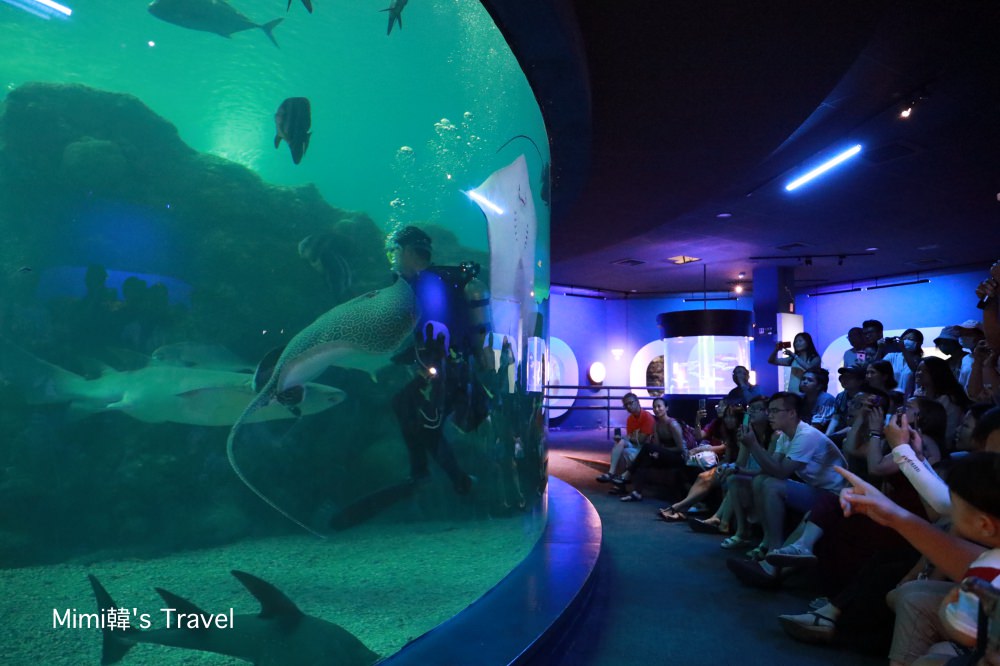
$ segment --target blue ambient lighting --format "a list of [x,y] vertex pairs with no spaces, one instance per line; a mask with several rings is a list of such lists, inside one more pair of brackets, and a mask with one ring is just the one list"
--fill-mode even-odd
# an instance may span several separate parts
[[57,16],[61,18],[65,18],[72,15],[72,9],[51,0],[2,0],[12,6],[17,7],[37,16],[44,19],[49,19],[53,16]]
[[790,182],[785,187],[785,191],[792,191],[861,152],[862,148],[861,144],[857,144]]
[[500,216],[505,212],[501,208],[478,193],[473,191],[467,191],[466,194],[469,198],[481,205],[485,206]]

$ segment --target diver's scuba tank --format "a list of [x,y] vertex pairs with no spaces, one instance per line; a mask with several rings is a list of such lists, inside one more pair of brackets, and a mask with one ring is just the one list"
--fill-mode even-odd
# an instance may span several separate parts
[[[464,295],[469,307],[469,328],[472,338],[472,348],[479,351],[485,343],[486,337],[492,329],[491,323],[490,294],[487,284],[478,278],[479,266],[471,262],[463,262],[462,268],[468,270],[471,276],[464,288]],[[467,269],[466,264],[472,264]]]

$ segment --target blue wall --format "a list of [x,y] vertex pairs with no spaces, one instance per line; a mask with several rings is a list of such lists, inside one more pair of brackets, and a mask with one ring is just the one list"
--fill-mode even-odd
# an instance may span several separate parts
[[[631,297],[627,299],[597,299],[553,293],[550,302],[550,335],[564,340],[574,352],[579,366],[579,385],[588,385],[587,372],[591,364],[596,361],[603,362],[608,371],[604,386],[629,386],[629,371],[631,360],[639,349],[660,337],[655,317],[661,312],[701,309],[705,306],[699,302],[684,303],[684,297]],[[605,425],[605,411],[577,411],[552,421],[552,426],[564,428],[593,428]],[[734,301],[709,302],[708,307],[715,309],[752,309],[752,301],[747,297]],[[610,350],[617,347],[625,350],[620,360],[614,360]],[[595,406],[602,403],[590,400],[577,400],[577,405]],[[601,393],[584,389],[580,393],[584,395],[605,395]]]
[[[930,277],[929,283],[808,298],[805,291],[796,295],[795,313],[803,315],[805,330],[812,334],[820,353],[850,328],[869,318],[880,319],[888,331],[912,327],[921,328],[950,325],[970,319],[982,319],[976,305],[975,287],[986,276],[985,268]],[[601,361],[608,369],[605,385],[628,385],[630,361],[640,348],[659,337],[655,316],[661,312],[702,309],[703,303],[685,303],[682,297],[659,298],[637,297],[604,300],[553,293],[551,300],[551,335],[565,341],[575,353],[579,367],[579,385],[588,385],[587,372],[591,363]],[[593,428],[604,423],[604,412],[578,412],[553,420],[552,426],[566,428]],[[752,298],[741,298],[737,301],[708,302],[709,308],[735,308],[752,310]],[[625,350],[621,360],[616,361],[609,351],[616,346]],[[578,401],[577,405],[597,405],[596,401]],[[596,393],[585,389],[581,393],[592,396]]]

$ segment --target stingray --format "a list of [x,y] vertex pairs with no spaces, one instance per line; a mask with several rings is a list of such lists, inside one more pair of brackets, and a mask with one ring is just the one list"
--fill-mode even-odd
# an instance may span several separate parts
[[537,217],[529,179],[526,159],[522,154],[509,165],[491,174],[486,181],[472,191],[487,221],[490,250],[490,274],[491,312],[495,330],[517,341],[516,348],[520,348],[522,323],[529,321],[534,314],[534,304],[529,294],[534,286],[535,254]]
[[[147,423],[169,422],[207,426],[232,426],[241,415],[246,404],[254,395],[250,374],[220,370],[167,365],[152,365],[135,370],[120,372],[108,369],[97,379],[88,379],[37,358],[6,341],[0,345],[0,380],[18,388],[28,404],[69,404],[74,416],[81,417],[108,411],[119,411],[128,416]],[[310,386],[309,397],[300,407],[304,413],[313,414],[329,408],[343,401],[346,393],[336,388],[315,384]],[[276,406],[252,414],[254,422],[290,418],[288,410]]]
[[297,525],[318,536],[322,536],[278,506],[253,485],[240,470],[234,455],[234,443],[241,427],[252,420],[258,411],[276,404],[284,405],[296,416],[309,392],[307,383],[331,366],[362,370],[374,376],[375,371],[390,364],[392,356],[412,334],[417,318],[416,303],[413,290],[405,280],[398,278],[394,284],[384,289],[372,291],[334,307],[297,334],[283,349],[261,362],[254,384],[261,389],[231,429],[227,442],[227,456],[234,471],[243,483],[263,501]]
[[530,137],[522,133],[511,138],[498,148],[496,152],[498,153],[509,144],[518,139],[524,139],[531,143],[539,157],[542,163],[542,168],[539,180],[540,191],[539,191],[541,199],[547,206],[551,206],[550,200],[551,192],[551,162],[546,160],[543,156],[536,142]]

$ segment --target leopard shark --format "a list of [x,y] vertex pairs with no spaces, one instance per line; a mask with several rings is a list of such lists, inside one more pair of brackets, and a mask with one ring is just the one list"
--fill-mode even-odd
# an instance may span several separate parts
[[[380,657],[352,634],[338,625],[304,613],[283,593],[273,585],[248,573],[233,569],[232,573],[261,604],[260,614],[221,615],[223,622],[186,599],[161,588],[154,588],[174,613],[165,615],[167,622],[178,626],[144,630],[134,626],[120,627],[103,625],[102,665],[113,664],[122,660],[131,648],[140,643],[169,646],[222,654],[247,661],[258,666],[370,666]],[[120,608],[95,576],[88,575],[98,604],[99,617],[103,617]]]
[[251,483],[242,472],[236,460],[234,446],[240,431],[260,411],[276,404],[284,405],[296,416],[309,393],[308,382],[332,366],[361,370],[374,377],[375,371],[390,364],[392,357],[412,335],[418,316],[414,291],[404,279],[398,278],[391,286],[366,293],[336,306],[319,317],[311,324],[294,336],[284,348],[276,350],[262,361],[255,377],[255,386],[259,392],[232,427],[227,440],[227,456],[232,468],[241,481],[263,501],[297,525],[317,536],[322,536],[278,506]]

